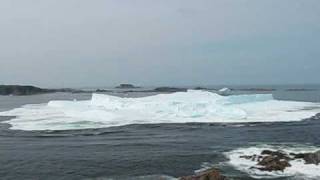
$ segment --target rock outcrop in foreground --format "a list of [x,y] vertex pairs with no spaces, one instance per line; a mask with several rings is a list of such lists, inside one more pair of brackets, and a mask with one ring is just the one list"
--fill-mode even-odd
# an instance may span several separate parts
[[268,172],[277,171],[284,171],[286,168],[291,167],[290,161],[298,159],[301,159],[305,161],[305,164],[312,164],[319,165],[320,161],[320,151],[319,151],[312,153],[300,153],[296,154],[294,153],[286,154],[288,153],[281,151],[279,151],[263,150],[260,155],[244,156],[240,156],[240,158],[248,159],[257,162],[257,167],[251,167],[257,169],[258,169],[262,171],[270,171]]
[[215,169],[210,169],[199,173],[195,175],[187,176],[178,178],[180,179],[178,180],[227,180],[227,178],[221,174],[219,170]]

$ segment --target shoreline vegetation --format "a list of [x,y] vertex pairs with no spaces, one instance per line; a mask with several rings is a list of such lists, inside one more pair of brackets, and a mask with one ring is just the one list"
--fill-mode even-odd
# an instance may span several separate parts
[[[165,86],[161,87],[157,87],[153,89],[143,89],[140,87],[130,84],[121,84],[113,89],[107,89],[85,90],[69,88],[50,89],[27,85],[0,85],[0,95],[9,95],[20,96],[33,95],[49,93],[63,92],[70,93],[127,93],[132,93],[137,92],[137,93],[141,92],[150,93],[168,93],[181,92],[185,92],[190,89],[196,90],[221,91],[221,89],[201,87],[188,88],[174,87]],[[223,88],[229,91],[233,91],[262,92],[272,92],[278,89],[270,88]],[[285,91],[313,91],[317,89],[294,88],[289,89],[285,89]]]

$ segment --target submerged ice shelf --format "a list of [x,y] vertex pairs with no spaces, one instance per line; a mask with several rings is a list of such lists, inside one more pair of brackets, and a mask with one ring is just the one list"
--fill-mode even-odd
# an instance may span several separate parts
[[153,96],[138,98],[122,98],[114,96],[99,94],[93,94],[91,100],[83,101],[51,101],[46,104],[25,105],[25,106],[8,111],[0,112],[0,116],[15,116],[15,118],[5,122],[11,124],[11,129],[30,130],[64,130],[75,129],[100,128],[133,124],[166,123],[208,122],[211,123],[235,123],[258,122],[297,121],[310,117],[320,112],[320,104],[315,103],[274,100],[272,96],[268,94],[224,96],[205,91],[188,90],[190,91],[170,94],[161,94]]

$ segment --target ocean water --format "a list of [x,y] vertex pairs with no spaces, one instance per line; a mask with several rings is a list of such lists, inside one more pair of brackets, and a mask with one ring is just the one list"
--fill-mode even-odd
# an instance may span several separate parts
[[[0,165],[0,175],[1,179],[94,179],[172,179],[176,177],[193,174],[197,170],[212,167],[220,168],[223,174],[234,179],[319,179],[319,168],[297,163],[297,168],[285,173],[264,174],[248,170],[249,163],[238,159],[236,155],[257,152],[264,148],[275,149],[284,149],[290,151],[314,151],[320,149],[320,127],[319,114],[320,90],[319,86],[287,87],[271,87],[278,90],[265,92],[240,90],[231,92],[236,96],[219,96],[213,92],[193,91],[182,93],[154,95],[156,93],[116,93],[105,95],[59,93],[30,96],[0,96]],[[299,88],[299,91],[286,90]]]

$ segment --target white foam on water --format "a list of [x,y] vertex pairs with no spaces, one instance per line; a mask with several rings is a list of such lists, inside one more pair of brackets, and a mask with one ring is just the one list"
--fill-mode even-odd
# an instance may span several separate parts
[[166,123],[208,122],[211,123],[235,123],[260,122],[299,121],[308,118],[320,112],[320,104],[305,102],[282,101],[274,100],[272,95],[251,95],[221,96],[212,92],[191,90],[187,92],[179,92],[171,94],[161,94],[153,96],[138,98],[122,98],[114,96],[99,94],[93,94],[91,100],[83,101],[51,101],[46,104],[27,105],[8,111],[0,112],[0,116],[15,116],[15,118],[5,122],[11,124],[11,129],[30,130],[62,130],[75,129],[100,128],[133,124]]
[[251,167],[258,167],[256,162],[249,159],[240,158],[240,156],[260,155],[263,150],[269,150],[276,151],[280,150],[285,152],[289,154],[292,153],[302,153],[315,152],[320,150],[320,147],[295,145],[293,146],[280,145],[276,146],[264,145],[262,146],[258,146],[246,148],[242,148],[234,150],[230,152],[225,153],[225,154],[229,160],[228,164],[232,165],[237,169],[243,172],[248,173],[251,177],[259,179],[266,178],[290,177],[293,179],[312,179],[316,180],[320,179],[320,165],[309,164],[305,164],[305,160],[299,159],[290,161],[291,167],[286,168],[283,172],[281,171],[276,171],[272,172],[262,171]]

